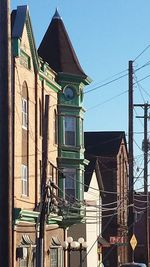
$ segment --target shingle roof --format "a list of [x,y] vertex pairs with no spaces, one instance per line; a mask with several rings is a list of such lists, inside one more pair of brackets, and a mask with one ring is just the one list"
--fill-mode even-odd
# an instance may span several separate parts
[[90,155],[105,156],[111,155],[114,156],[118,153],[122,139],[124,139],[125,144],[126,146],[125,132],[121,131],[113,131],[115,132],[109,131],[111,132],[108,131],[104,132],[85,132],[84,134],[85,146],[86,154]]
[[57,10],[56,11],[41,43],[38,50],[39,55],[43,60],[47,62],[52,69],[58,73],[62,73],[71,74],[79,76],[86,78],[87,76],[82,69],[79,62],[72,45],[68,35],[61,17],[60,16]]
[[85,187],[84,191],[86,192],[88,191],[88,187],[90,184],[92,177],[94,169],[95,171],[96,158],[95,158],[91,160],[90,160],[89,164],[86,166],[85,167],[84,181]]
[[99,188],[99,190],[104,190],[101,174],[100,170],[100,166],[97,160],[98,159],[91,157],[93,158],[88,158],[90,162],[89,163],[86,167],[85,165],[84,185],[85,183],[84,191],[87,192],[89,188],[90,183],[92,179],[93,172],[95,171],[98,184]]
[[28,7],[29,6],[25,5],[23,6],[19,6],[18,5],[17,10],[13,10],[12,13],[12,37],[16,38],[20,38],[22,37],[23,29],[25,24],[27,13],[29,12]]

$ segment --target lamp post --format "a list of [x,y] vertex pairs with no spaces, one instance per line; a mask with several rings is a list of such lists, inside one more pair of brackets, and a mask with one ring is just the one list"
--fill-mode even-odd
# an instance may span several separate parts
[[85,239],[81,237],[77,240],[79,241],[73,241],[73,238],[72,237],[68,237],[67,240],[62,243],[62,245],[64,249],[64,251],[67,251],[68,253],[68,267],[71,267],[71,251],[79,251],[80,255],[80,267],[82,267],[83,260],[82,259],[82,252],[86,250],[87,246],[87,243],[83,240]]
[[87,242],[84,241],[84,238],[80,237],[78,240],[79,245],[80,259],[80,267],[82,267],[82,261],[83,263],[82,256],[82,251],[85,251],[87,247]]

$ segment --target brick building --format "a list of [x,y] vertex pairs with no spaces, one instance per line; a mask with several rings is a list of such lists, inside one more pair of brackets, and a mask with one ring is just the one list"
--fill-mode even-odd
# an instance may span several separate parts
[[[84,179],[84,166],[87,162],[84,158],[83,129],[83,120],[84,116],[83,103],[83,90],[86,85],[90,83],[90,80],[81,68],[66,31],[64,24],[57,11],[53,17],[46,34],[48,38],[44,37],[38,51],[36,49],[29,11],[27,6],[20,6],[12,12],[12,18],[13,84],[13,112],[12,116],[13,122],[13,186],[14,197],[13,200],[14,213],[13,224],[13,260],[14,266],[35,266],[39,254],[44,246],[44,266],[63,266],[63,249],[61,245],[66,235],[66,228],[70,225],[81,221],[84,216],[83,207],[83,197],[84,187],[82,183]],[[43,209],[46,216],[44,217],[45,225],[43,233],[44,235],[44,245],[38,247],[39,241],[42,241],[40,224],[41,216]],[[70,209],[75,205],[77,211]],[[41,205],[43,198],[46,206]]]
[[85,132],[85,140],[86,158],[91,157],[97,158],[99,163],[104,189],[102,200],[102,236],[110,243],[110,247],[103,247],[103,260],[104,266],[112,266],[116,267],[121,263],[127,262],[127,246],[124,245],[127,243],[127,234],[128,230],[127,226],[128,208],[127,210],[128,201],[128,197],[127,193],[128,187],[128,159],[125,134],[124,132]]

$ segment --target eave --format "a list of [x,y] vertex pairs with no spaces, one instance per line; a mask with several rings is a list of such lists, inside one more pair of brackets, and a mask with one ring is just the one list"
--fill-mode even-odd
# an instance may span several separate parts
[[83,83],[85,85],[83,86],[88,85],[92,82],[92,79],[90,77],[86,76],[74,75],[69,73],[65,73],[59,72],[58,75],[58,82],[63,80],[64,81],[68,82],[68,81],[72,82],[76,83],[74,82],[81,84],[79,83]]

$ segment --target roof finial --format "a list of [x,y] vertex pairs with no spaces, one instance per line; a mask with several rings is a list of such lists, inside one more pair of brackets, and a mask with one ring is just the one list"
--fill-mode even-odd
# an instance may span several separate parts
[[57,7],[54,15],[53,18],[54,19],[62,19],[59,14],[58,9]]

